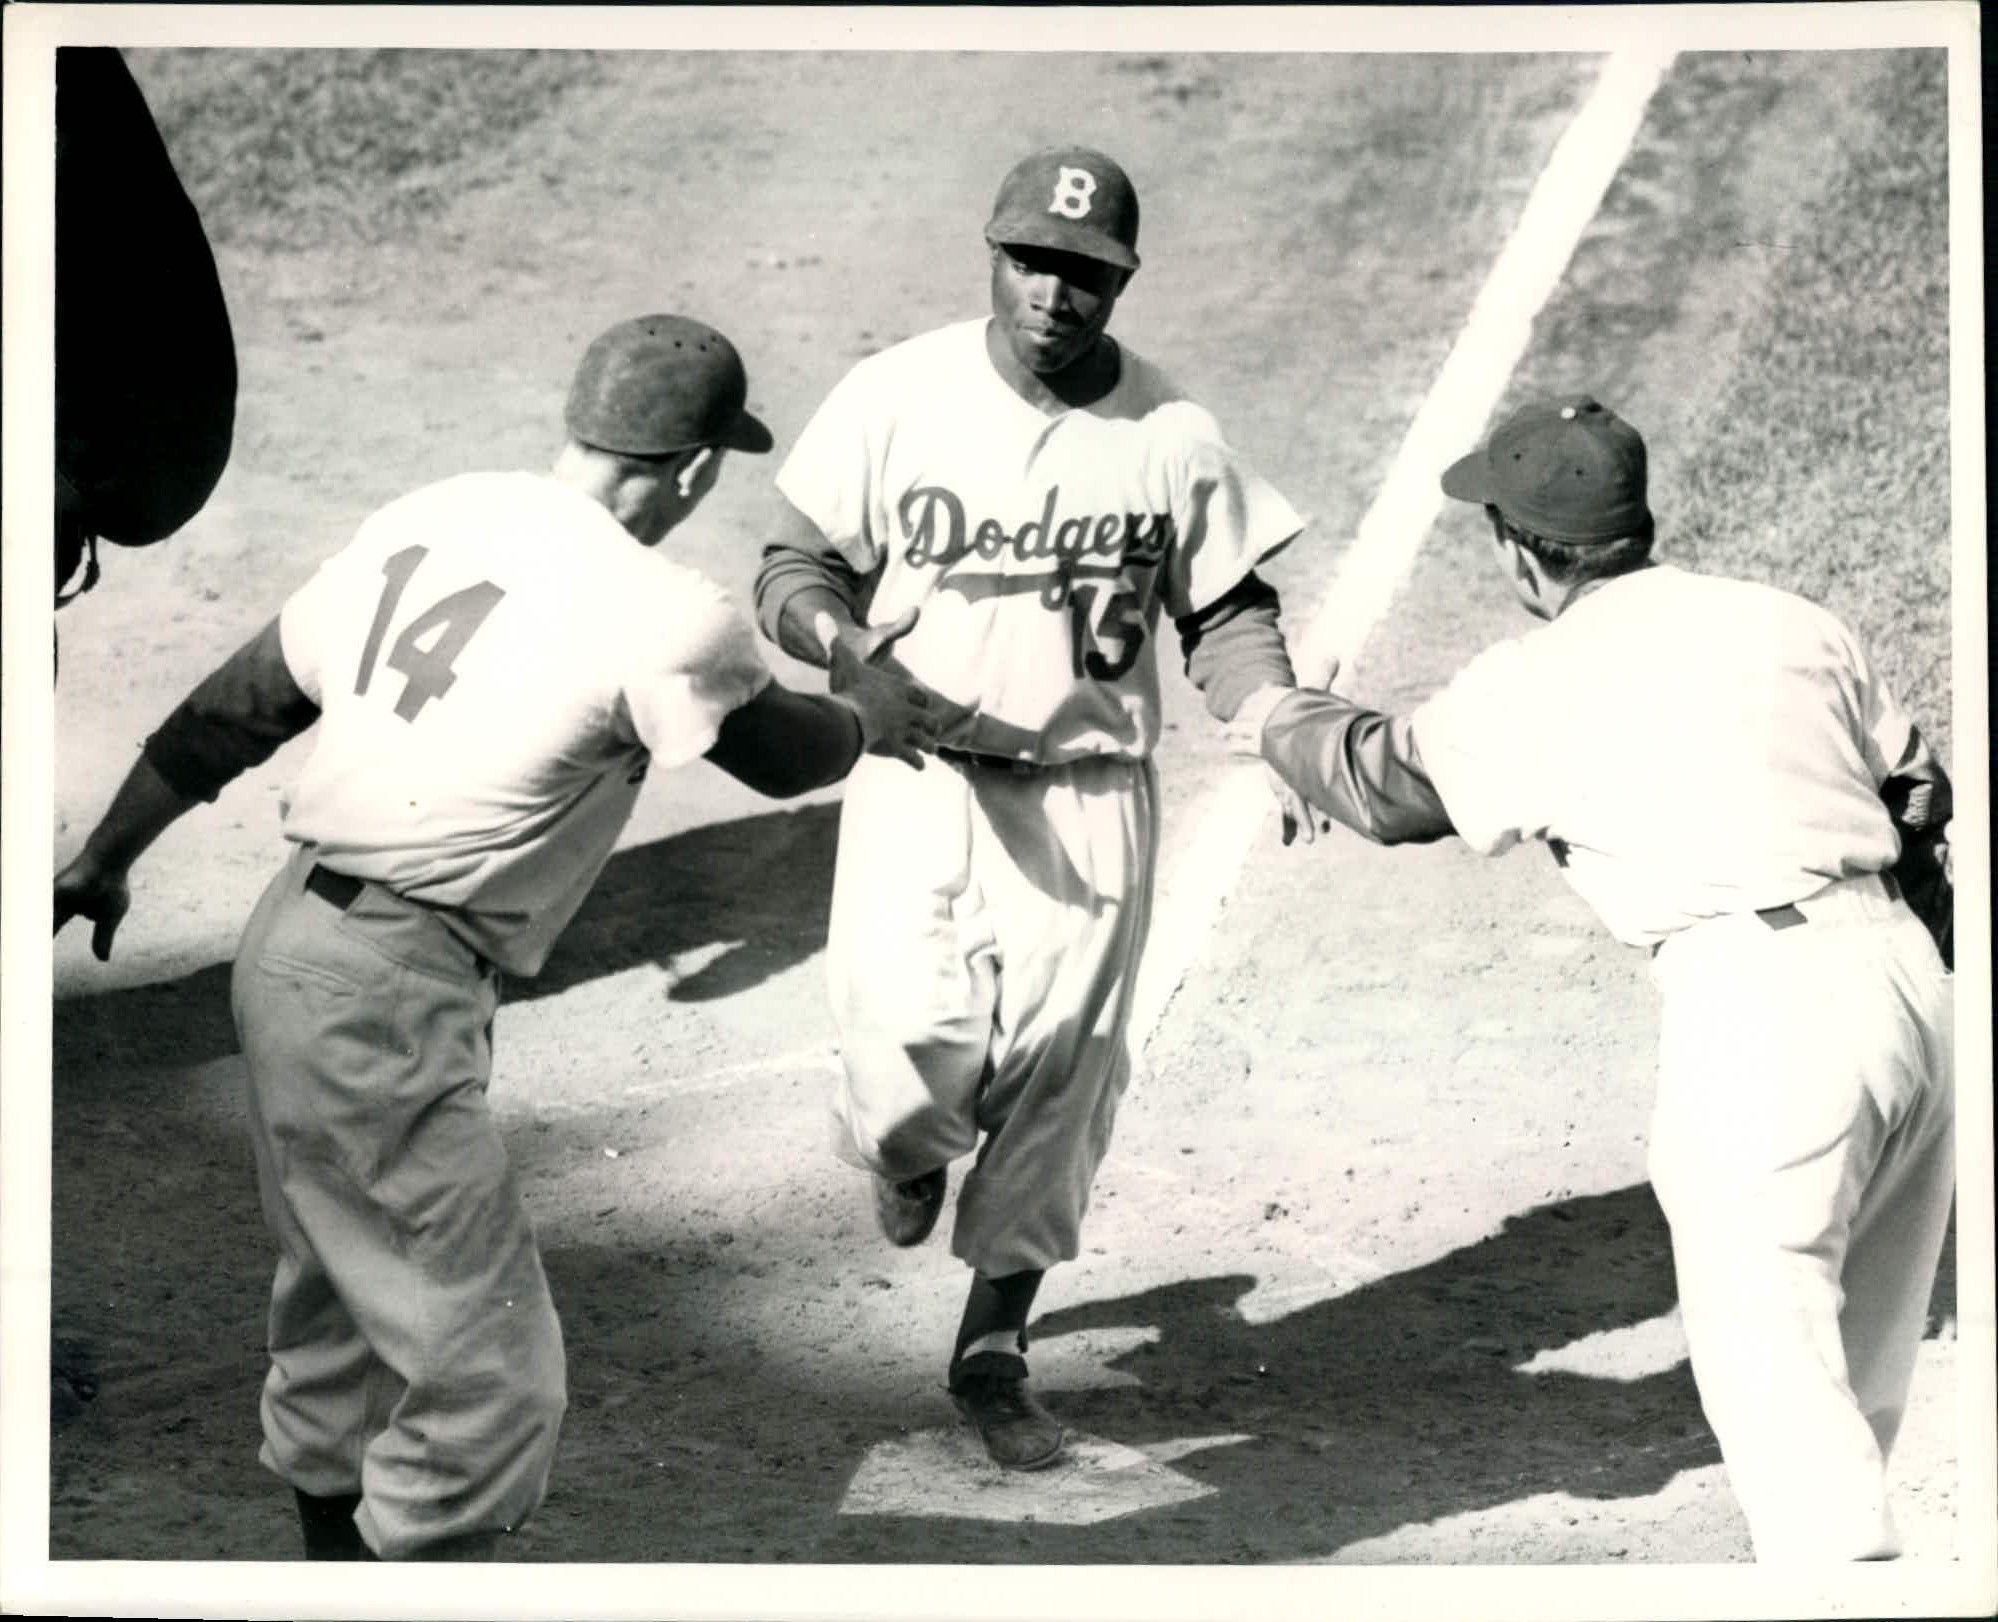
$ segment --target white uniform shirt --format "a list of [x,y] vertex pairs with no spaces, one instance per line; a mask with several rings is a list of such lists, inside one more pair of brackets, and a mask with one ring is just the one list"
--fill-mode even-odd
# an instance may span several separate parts
[[724,719],[771,680],[746,622],[718,585],[638,544],[603,506],[548,477],[525,473],[475,473],[427,486],[382,508],[286,602],[279,619],[282,651],[296,682],[322,709],[314,749],[287,801],[286,837],[316,846],[328,866],[447,910],[445,920],[488,959],[512,973],[535,973],[604,865],[628,817],[651,759],[670,769],[706,752]]
[[945,742],[974,751],[1050,763],[1097,754],[1145,757],[1159,738],[1159,683],[1153,646],[1161,610],[1175,618],[1209,605],[1302,528],[1295,510],[1227,446],[1212,416],[1126,347],[1118,383],[1103,400],[1050,416],[1017,395],[990,362],[981,318],[935,330],[861,361],[828,395],[781,469],[777,486],[862,576],[879,575],[867,613],[877,625],[916,605],[921,619],[895,650],[912,675],[975,714]]
[[1549,841],[1567,879],[1620,940],[1643,946],[1706,918],[1792,903],[1838,879],[1890,868],[1899,842],[1878,790],[1923,745],[1850,633],[1832,614],[1800,597],[1761,585],[1655,566],[1595,586],[1550,624],[1483,652],[1410,717],[1417,749],[1458,833],[1476,850],[1493,855],[1526,838]]

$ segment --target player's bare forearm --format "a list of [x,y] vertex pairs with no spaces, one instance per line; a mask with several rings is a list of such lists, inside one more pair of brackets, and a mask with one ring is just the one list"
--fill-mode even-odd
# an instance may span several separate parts
[[87,839],[79,858],[100,869],[127,870],[175,820],[202,801],[179,792],[157,769],[149,758],[142,753],[120,786],[104,814]]
[[133,863],[171,824],[199,801],[176,790],[142,753],[80,852],[54,877],[54,931],[59,931],[72,918],[80,916],[93,920],[92,950],[100,960],[108,959],[116,930],[130,906],[128,872]]
[[1407,720],[1364,709],[1333,693],[1299,689],[1276,703],[1261,727],[1261,756],[1308,804],[1370,840],[1384,844],[1433,841],[1454,832],[1444,806],[1424,769]]
[[795,585],[782,599],[764,630],[792,657],[822,669],[829,665],[832,646],[840,637],[861,630],[852,603],[831,587],[809,583]]
[[282,743],[310,726],[320,713],[316,704],[301,690],[284,660],[278,621],[272,619],[190,693],[151,737],[80,853],[55,877],[55,929],[76,915],[94,919],[93,948],[100,959],[108,957],[112,936],[129,905],[128,871],[134,862],[174,821],[198,803],[210,801],[241,772],[266,760]]

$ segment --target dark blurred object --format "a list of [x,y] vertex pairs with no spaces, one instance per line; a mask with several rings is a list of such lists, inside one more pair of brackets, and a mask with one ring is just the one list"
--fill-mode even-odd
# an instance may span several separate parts
[[1905,901],[1933,936],[1945,966],[1954,970],[1953,935],[1954,904],[1953,871],[1945,829],[1904,836],[1903,851],[1893,871]]
[[[232,443],[237,374],[233,336],[212,250],[141,92],[116,49],[63,47],[56,52],[55,577],[57,607],[96,583],[98,540],[139,547],[171,536],[200,510],[221,477]],[[88,553],[84,577],[71,593],[62,592]]]
[[1917,780],[1891,775],[1882,786],[1882,796],[1901,840],[1901,853],[1892,871],[1903,898],[1933,936],[1946,968],[1954,969],[1953,940],[1954,897],[1952,860],[1947,834],[1953,811],[1953,795],[1947,781]]

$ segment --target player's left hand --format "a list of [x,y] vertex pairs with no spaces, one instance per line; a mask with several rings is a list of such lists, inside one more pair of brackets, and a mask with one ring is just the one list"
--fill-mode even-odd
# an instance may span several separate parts
[[59,932],[70,919],[79,915],[93,920],[92,951],[99,961],[108,961],[114,936],[130,905],[130,891],[125,871],[101,868],[86,855],[80,855],[57,874],[54,884],[54,932]]

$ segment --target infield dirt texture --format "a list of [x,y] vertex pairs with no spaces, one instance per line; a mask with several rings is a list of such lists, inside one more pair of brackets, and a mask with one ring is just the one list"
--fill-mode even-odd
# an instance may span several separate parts
[[[1643,1171],[1656,1025],[1644,957],[1612,943],[1537,847],[1486,863],[1456,843],[1384,853],[1340,832],[1284,851],[1270,822],[1148,1047],[1098,1186],[1081,1259],[1049,1276],[1035,1330],[1035,1388],[1084,1438],[1073,1465],[1025,1483],[989,1470],[939,1384],[963,1281],[942,1237],[905,1254],[876,1236],[864,1179],[831,1159],[821,1112],[835,1057],[820,962],[839,795],[777,807],[701,765],[652,780],[621,849],[540,979],[508,985],[492,1091],[566,1327],[572,1400],[551,1496],[505,1558],[530,1562],[1493,1563],[1743,1562],[1749,1549],[1684,1359],[1665,1229]],[[1031,146],[1078,137],[1119,156],[1143,197],[1143,263],[1113,329],[1199,397],[1311,524],[1271,573],[1301,634],[1551,151],[1598,79],[1601,55],[1368,56],[272,53],[136,50],[128,56],[215,241],[243,363],[236,452],[215,500],[180,537],[143,553],[107,549],[103,585],[60,616],[55,855],[75,850],[147,732],[385,498],[457,470],[547,465],[570,367],[588,337],[624,315],[664,308],[711,320],[736,338],[781,451],[854,359],[986,305],[982,222],[1000,173]],[[1951,756],[1947,158],[1943,52],[1681,54],[1504,395],[1587,388],[1646,431],[1663,558],[1801,589],[1847,618],[1947,761]],[[304,756],[299,743],[176,827],[142,862],[114,961],[97,965],[79,925],[54,948],[52,1558],[258,1561],[295,1550],[290,1495],[255,1462],[270,1250],[258,1212],[227,993],[233,941],[280,853],[278,795]],[[1411,704],[1484,645],[1526,629],[1469,510],[1452,507],[1341,689],[1386,708]],[[1955,1245],[1946,1254],[1894,1475],[1910,1556],[1945,1561],[1958,1548]],[[1228,763],[1166,639],[1165,874]],[[771,460],[739,457],[673,551],[747,599]]]

